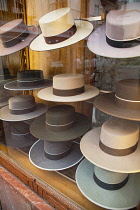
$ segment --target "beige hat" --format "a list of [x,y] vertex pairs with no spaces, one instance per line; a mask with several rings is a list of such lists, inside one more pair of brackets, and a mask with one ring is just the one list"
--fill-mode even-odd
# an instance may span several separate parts
[[38,97],[44,100],[59,102],[68,102],[85,101],[85,100],[93,98],[99,94],[99,90],[95,87],[87,85],[84,85],[84,75],[82,74],[58,74],[60,75],[55,75],[53,78],[53,87],[49,87],[41,90],[41,91],[38,92]]
[[140,172],[140,144],[138,140],[139,140],[139,127],[137,123],[133,121],[126,120],[117,118],[114,118],[107,121],[100,127],[93,129],[84,135],[81,140],[80,144],[81,150],[83,154],[89,161],[98,166],[107,170],[123,173],[131,173]]
[[40,35],[31,43],[30,48],[32,50],[39,51],[43,51],[56,49],[71,45],[85,38],[91,33],[93,29],[93,25],[90,22],[82,20],[74,20],[71,13],[70,8],[62,8],[55,10],[45,15],[39,19],[39,23],[42,33],[41,35]]
[[136,3],[127,4],[126,6],[122,6],[121,10],[113,10],[109,12],[106,18],[106,24],[104,24],[96,29],[90,36],[87,43],[89,50],[96,54],[107,57],[118,58],[124,58],[135,57],[140,56],[140,39],[139,41],[140,35],[140,3],[136,2]]

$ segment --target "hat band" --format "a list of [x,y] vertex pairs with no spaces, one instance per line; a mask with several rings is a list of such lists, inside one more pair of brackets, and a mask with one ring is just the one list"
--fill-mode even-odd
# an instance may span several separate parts
[[95,176],[95,172],[93,176],[93,177],[96,184],[100,187],[107,190],[118,190],[125,186],[127,184],[129,177],[128,175],[127,178],[121,182],[116,184],[109,184],[102,181],[98,179],[96,175]]
[[133,146],[129,148],[123,149],[117,149],[111,148],[105,145],[101,142],[101,141],[100,139],[99,145],[100,149],[107,154],[114,156],[125,156],[131,154],[137,149],[138,143],[138,142]]
[[26,87],[26,85],[29,87],[35,85],[39,85],[44,84],[44,79],[39,79],[41,80],[26,81],[22,81],[18,80],[17,81],[19,87],[24,87],[22,86]]
[[2,43],[5,48],[13,47],[14,46],[18,44],[23,41],[24,41],[24,40],[29,34],[29,32],[27,28],[26,31],[18,36],[19,37],[16,37],[13,39]]
[[134,47],[140,45],[140,39],[138,39],[138,38],[133,40],[127,41],[119,41],[113,40],[106,36],[106,41],[110,46],[118,48],[129,48]]
[[50,154],[44,151],[44,153],[45,157],[51,160],[58,160],[63,158],[67,156],[71,153],[72,149],[72,148],[71,146],[68,150],[60,154]]
[[49,124],[46,122],[47,127],[51,130],[54,131],[64,131],[69,129],[73,126],[74,122],[75,121],[73,121],[69,123],[64,125],[53,125]]
[[11,114],[20,115],[21,114],[25,114],[35,111],[36,107],[36,104],[35,106],[27,108],[28,109],[16,110],[9,109]]
[[67,90],[57,89],[53,88],[53,94],[57,96],[65,96],[63,97],[68,96],[73,96],[81,94],[85,92],[85,90],[84,86],[83,87]]
[[115,95],[115,100],[118,106],[119,106],[123,108],[128,109],[139,110],[140,108],[140,101],[135,101],[127,100],[120,98],[119,97]]
[[55,36],[48,37],[44,37],[46,43],[49,44],[56,44],[64,41],[68,39],[74,35],[76,33],[77,29],[75,25],[74,25],[66,31],[62,33]]

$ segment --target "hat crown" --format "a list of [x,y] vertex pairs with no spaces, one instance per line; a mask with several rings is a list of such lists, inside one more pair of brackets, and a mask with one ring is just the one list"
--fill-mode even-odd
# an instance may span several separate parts
[[30,108],[35,106],[36,105],[34,96],[30,95],[23,95],[19,96],[11,97],[9,100],[9,109],[12,110],[22,110]]
[[103,124],[101,130],[100,139],[103,144],[110,148],[117,149],[125,149],[129,148],[133,146],[138,142],[139,136],[139,127],[137,123],[136,122],[123,119],[115,118],[111,118],[113,119],[110,119]]
[[18,82],[27,81],[32,81],[37,80],[44,79],[43,72],[42,70],[24,70],[26,71],[21,71],[17,72],[17,78]]
[[70,8],[62,8],[55,10],[45,15],[39,19],[39,23],[42,31],[43,36],[45,37],[49,37],[57,35],[62,33],[66,31],[74,25],[74,20],[70,11]]

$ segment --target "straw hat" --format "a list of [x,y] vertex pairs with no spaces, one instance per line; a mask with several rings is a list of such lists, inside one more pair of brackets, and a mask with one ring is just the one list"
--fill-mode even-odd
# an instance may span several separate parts
[[19,96],[11,97],[9,100],[9,106],[4,106],[6,107],[1,108],[0,113],[0,119],[7,121],[22,121],[34,118],[39,116],[45,113],[47,109],[46,105],[41,103],[36,103],[35,100],[34,96],[30,95],[23,95]]
[[109,12],[106,18],[106,24],[104,24],[96,29],[90,36],[87,44],[90,51],[101,56],[116,58],[124,58],[135,57],[140,56],[140,29],[139,31],[140,25],[140,2],[135,2],[137,3],[126,4],[128,5],[122,7],[121,10],[113,10]]
[[56,49],[71,45],[78,42],[78,41],[82,40],[88,36],[92,31],[93,30],[93,26],[90,22],[82,20],[74,20],[71,13],[70,8],[61,8],[50,12],[39,19],[39,23],[42,33],[31,43],[30,48],[32,50],[39,51],[43,51]]
[[31,133],[37,138],[43,140],[45,140],[51,142],[63,142],[73,140],[82,136],[91,128],[91,123],[89,119],[84,115],[80,113],[75,112],[75,108],[73,106],[67,105],[58,105],[48,109],[48,111],[43,115],[35,119],[31,125],[30,128]]
[[54,171],[59,170],[63,170],[71,167],[77,164],[83,157],[83,156],[80,150],[79,144],[70,142],[49,142],[41,140],[39,140],[32,146],[29,152],[29,158],[32,163],[32,164],[41,169],[45,170]]
[[5,89],[14,90],[29,90],[43,88],[47,86],[51,86],[52,84],[52,80],[46,79],[44,79],[43,72],[42,70],[23,70],[25,71],[21,71],[17,72],[17,80],[15,81],[13,81],[4,85]]
[[38,93],[38,97],[44,100],[59,102],[71,102],[84,101],[93,98],[99,94],[99,90],[95,87],[87,85],[84,84],[84,75],[82,74],[76,74],[70,73],[68,74],[63,74],[55,75],[53,78],[53,86],[51,87],[49,87],[39,91]]
[[28,26],[24,23],[22,19],[15,19],[17,20],[13,20],[5,24],[0,27],[0,56],[3,56],[11,54],[20,50],[28,46],[33,39],[39,34],[39,30],[38,26]]
[[140,200],[140,173],[132,174],[116,173],[102,169],[94,165],[87,160],[85,158],[79,165],[76,172],[76,182],[80,190],[85,197],[92,202],[104,208],[113,210],[114,209],[120,209],[118,210],[128,209],[132,208],[138,205]]
[[86,158],[87,159],[94,164],[104,169],[116,172],[125,173],[131,173],[140,172],[140,144],[138,140],[139,140],[139,127],[137,123],[133,121],[126,120],[117,118],[114,118],[107,121],[100,127],[93,129],[84,135],[81,140],[80,145],[81,151]]
[[0,143],[3,144],[8,147],[17,148],[25,147],[30,146],[36,142],[34,141],[38,141],[36,140],[38,139],[31,135],[28,124],[24,122],[19,122],[9,123],[10,124],[5,126],[5,122],[3,122],[4,131],[0,137]]
[[117,117],[131,120],[140,121],[140,79],[130,79],[126,80],[122,80],[117,83],[116,88],[116,93],[113,93],[103,94],[97,97],[94,101],[94,105],[101,111],[110,115]]

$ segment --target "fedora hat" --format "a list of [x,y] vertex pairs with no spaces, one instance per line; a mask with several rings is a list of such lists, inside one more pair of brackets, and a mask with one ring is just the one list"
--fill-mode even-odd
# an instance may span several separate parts
[[34,120],[30,127],[30,131],[35,137],[39,139],[44,140],[51,142],[63,142],[73,140],[82,136],[91,128],[91,123],[87,116],[83,115],[83,114],[75,112],[75,108],[73,106],[67,105],[56,105],[56,106],[49,108],[45,114],[39,117]]
[[54,171],[59,170],[63,170],[71,167],[77,164],[83,157],[82,153],[81,153],[79,144],[75,143],[71,141],[67,142],[49,142],[41,140],[38,140],[37,142],[33,144],[29,152],[29,158],[32,164],[41,169],[45,170]]
[[9,99],[9,105],[2,108],[1,107],[0,114],[0,119],[6,121],[22,121],[32,119],[37,117],[45,113],[47,109],[46,105],[41,103],[36,103],[35,100],[34,96],[30,95],[22,95],[18,96],[12,97]]
[[139,204],[140,198],[140,173],[133,174],[123,173],[117,173],[106,170],[105,170],[94,165],[87,160],[85,158],[79,165],[76,172],[76,182],[80,190],[85,197],[92,202],[104,208],[113,210],[114,209],[124,210],[129,209],[135,207]]
[[116,58],[127,58],[140,56],[140,24],[140,3],[136,2],[136,3],[127,4],[126,6],[122,5],[124,6],[119,10],[111,10],[107,15],[106,20],[106,24],[104,24],[96,29],[89,37],[87,45],[90,51],[101,56]]
[[25,90],[36,89],[43,88],[47,86],[51,86],[52,84],[52,80],[46,79],[44,79],[43,72],[42,70],[23,70],[25,71],[21,71],[17,72],[17,80],[15,81],[10,82],[6,84],[5,84],[4,88],[10,90]]
[[140,121],[140,79],[128,79],[126,80],[122,80],[117,83],[116,88],[116,93],[113,93],[103,94],[99,96],[94,100],[94,104],[96,107],[96,108],[105,113],[113,116],[130,120]]
[[93,129],[84,135],[81,140],[80,145],[81,151],[86,158],[87,159],[94,164],[104,169],[116,172],[125,173],[131,173],[140,172],[140,154],[139,131],[139,127],[137,123],[133,121],[126,120],[117,118],[112,118],[107,121],[100,127]]
[[13,122],[8,122],[8,125],[5,125],[5,123],[3,120],[3,131],[1,136],[0,137],[0,143],[8,147],[17,148],[25,147],[30,146],[35,143],[38,139],[31,135],[28,124],[24,122],[17,122],[11,123]]
[[17,19],[9,22],[8,22],[0,27],[0,56],[3,56],[11,54],[16,52],[28,46],[33,39],[38,35],[40,31],[38,26],[28,26],[24,23],[22,19]]
[[61,8],[48,13],[39,19],[39,24],[42,32],[30,45],[30,49],[32,50],[39,51],[43,51],[56,49],[71,45],[78,42],[78,41],[82,40],[88,36],[92,31],[93,30],[93,26],[90,22],[82,20],[74,20],[74,19],[70,10],[70,8],[66,7],[68,8]]
[[76,74],[70,73],[68,74],[63,74],[55,75],[53,78],[53,86],[43,89],[38,92],[38,97],[44,100],[59,102],[71,102],[84,101],[93,98],[99,94],[99,90],[95,87],[87,85],[84,84],[84,75],[82,74]]

